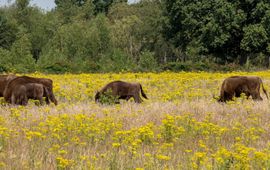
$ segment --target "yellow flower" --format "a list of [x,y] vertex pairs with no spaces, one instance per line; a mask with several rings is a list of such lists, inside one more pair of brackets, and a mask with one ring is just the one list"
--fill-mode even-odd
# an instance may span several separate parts
[[168,156],[159,154],[155,157],[158,157],[156,158],[160,160],[169,161],[171,158]]
[[117,148],[121,146],[121,144],[119,143],[113,143],[112,146]]

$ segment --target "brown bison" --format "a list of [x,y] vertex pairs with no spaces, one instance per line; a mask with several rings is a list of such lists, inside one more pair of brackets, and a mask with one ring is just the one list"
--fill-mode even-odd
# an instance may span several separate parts
[[131,97],[133,97],[136,103],[140,103],[143,101],[140,96],[140,92],[145,99],[148,99],[142,88],[141,84],[139,83],[131,83],[120,81],[113,81],[105,86],[98,92],[96,93],[95,97],[95,101],[98,102],[99,102],[101,94],[102,95],[106,95],[106,93],[110,93],[113,96],[117,98],[116,101],[117,99],[116,103],[119,103],[119,99],[123,99],[128,101]]
[[233,99],[234,95],[236,97],[240,97],[241,93],[244,93],[249,99],[249,96],[252,96],[252,99],[255,100],[263,100],[261,96],[260,95],[260,85],[262,85],[263,92],[264,92],[268,100],[268,95],[263,85],[262,79],[260,77],[254,76],[232,76],[230,77],[225,79],[222,84],[220,92],[220,96],[218,100],[220,102],[226,102]]
[[11,102],[12,104],[23,105],[27,105],[28,103],[28,99],[32,99],[39,100],[40,104],[43,105],[43,96],[45,96],[47,97],[48,92],[47,88],[42,85],[43,84],[33,83],[29,83],[22,85],[18,85],[16,90],[12,91]]
[[3,97],[3,95],[5,88],[8,83],[8,82],[17,77],[17,76],[10,74],[12,75],[0,75],[0,97]]
[[56,106],[58,103],[53,93],[53,82],[51,79],[41,78],[35,78],[26,76],[22,76],[20,77],[14,78],[13,80],[9,81],[9,82],[6,87],[4,91],[4,99],[9,103],[11,103],[12,92],[16,91],[21,85],[24,85],[30,83],[37,83],[41,84],[45,87],[46,87],[48,93],[46,95],[44,92],[43,97],[45,97],[46,104],[49,104],[50,103],[49,98]]

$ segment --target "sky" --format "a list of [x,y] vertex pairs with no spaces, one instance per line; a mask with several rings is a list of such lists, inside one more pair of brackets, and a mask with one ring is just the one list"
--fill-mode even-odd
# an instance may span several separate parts
[[[48,10],[46,11],[50,10],[55,7],[55,5],[54,0],[30,0],[30,4],[33,5],[35,5],[41,8],[41,9]],[[0,6],[3,6],[12,4],[15,0],[0,0]]]

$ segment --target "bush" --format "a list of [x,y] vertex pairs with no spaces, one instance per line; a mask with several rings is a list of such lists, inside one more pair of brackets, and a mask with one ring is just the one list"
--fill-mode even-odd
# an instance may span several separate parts
[[106,92],[105,93],[100,95],[99,103],[100,102],[102,104],[111,105],[116,103],[120,103],[119,102],[118,96],[114,96],[112,95],[112,91],[110,90]]
[[12,71],[11,68],[12,70],[12,65],[11,61],[12,59],[11,52],[2,48],[0,48],[0,72],[8,72]]
[[191,71],[191,69],[190,65],[186,63],[174,62],[170,62],[164,65],[163,66],[163,70],[178,71]]
[[133,71],[135,67],[135,64],[133,60],[126,54],[122,51],[118,49],[114,50],[110,53],[109,53],[102,55],[98,63],[101,72],[114,72],[129,71]]
[[155,71],[159,70],[158,64],[154,56],[154,53],[149,51],[145,51],[141,54],[138,64],[138,70],[141,71]]

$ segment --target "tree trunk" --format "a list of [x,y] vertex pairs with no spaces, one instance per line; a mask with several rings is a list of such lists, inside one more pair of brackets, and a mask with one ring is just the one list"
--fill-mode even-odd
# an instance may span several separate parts
[[247,59],[248,58],[246,54],[242,54],[240,57],[239,63],[242,67],[245,63],[246,65]]
[[266,53],[265,58],[265,65],[268,69],[269,68],[270,62],[270,55],[267,55]]

